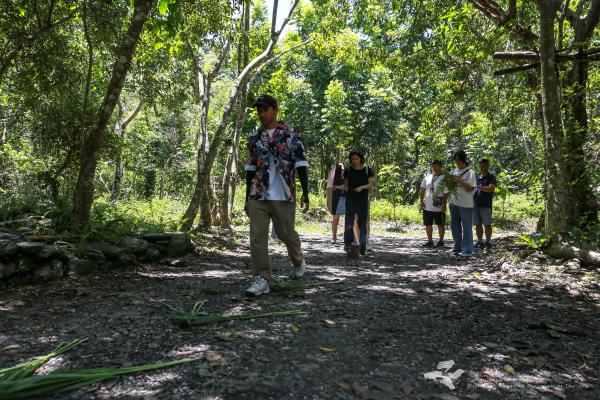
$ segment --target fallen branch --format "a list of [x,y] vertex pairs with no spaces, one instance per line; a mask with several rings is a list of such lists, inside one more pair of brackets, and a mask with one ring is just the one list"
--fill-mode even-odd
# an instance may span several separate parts
[[25,237],[27,241],[38,242],[54,242],[58,240],[60,236],[54,235],[43,235],[39,234],[41,235],[30,235]]
[[510,68],[494,71],[494,76],[498,76],[510,74],[517,72],[523,71],[536,68],[540,68],[541,63],[537,62],[533,62],[535,63],[525,64],[523,65]]
[[574,246],[566,244],[554,244],[544,249],[545,253],[553,257],[563,259],[578,259],[584,265],[594,267],[600,267],[600,252],[588,250],[584,250]]
[[245,320],[261,318],[283,317],[307,314],[305,312],[298,310],[287,310],[289,311],[265,312],[263,313],[257,312],[238,315],[215,315],[201,316],[190,318],[175,318],[176,322],[183,327],[190,327],[200,325],[206,325],[216,323],[226,322],[236,320]]
[[202,307],[208,300],[203,300],[196,303],[190,313],[187,313],[176,307],[171,306],[165,303],[162,303],[175,312],[173,319],[179,326],[188,328],[194,326],[225,322],[236,320],[246,320],[260,318],[280,317],[301,315],[306,313],[299,310],[294,310],[270,312],[254,312],[237,315],[210,315],[201,311]]
[[303,284],[284,284],[280,279],[273,278],[271,283],[270,288],[273,292],[300,291],[309,288],[319,287],[327,285],[338,284],[345,281],[340,279],[329,281],[321,281],[313,283]]

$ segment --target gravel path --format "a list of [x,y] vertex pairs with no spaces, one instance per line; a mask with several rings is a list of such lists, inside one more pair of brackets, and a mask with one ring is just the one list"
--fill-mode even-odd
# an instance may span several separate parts
[[[139,375],[123,377],[53,398],[86,399],[587,399],[600,399],[600,337],[600,303],[599,274],[583,270],[569,271],[553,260],[533,255],[524,260],[512,255],[511,241],[501,242],[493,254],[465,259],[447,254],[448,249],[421,249],[419,239],[376,237],[372,240],[373,253],[359,261],[346,259],[339,245],[333,245],[323,235],[302,236],[308,266],[306,281],[344,279],[343,283],[292,293],[275,293],[256,299],[246,299],[241,293],[250,280],[248,246],[223,240],[211,242],[210,251],[205,249],[172,264],[150,265],[88,277],[12,289],[0,294],[0,368],[48,352],[60,342],[87,337],[87,342],[44,367],[42,373],[60,368],[117,367],[188,357],[202,357],[200,362]],[[205,308],[210,313],[231,313],[301,309],[306,315],[284,318],[251,320],[183,329],[170,321],[170,311],[162,302],[189,310],[199,299],[210,299]],[[450,360],[456,363],[444,373],[445,381],[424,379],[423,373],[435,371],[439,362]],[[275,244],[275,274],[283,276],[288,272],[284,249]]]

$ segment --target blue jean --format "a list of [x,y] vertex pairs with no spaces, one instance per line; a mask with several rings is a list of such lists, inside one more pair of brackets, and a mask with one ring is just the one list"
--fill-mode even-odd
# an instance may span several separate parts
[[358,224],[360,232],[360,250],[364,253],[366,249],[367,230],[366,227],[368,215],[368,200],[358,199],[358,200],[348,196],[346,199],[346,206],[345,223],[344,242],[345,246],[350,246],[355,242],[353,228],[355,215],[358,216]]
[[454,240],[453,251],[458,252],[469,253],[473,253],[473,236],[472,225],[473,209],[469,208],[450,205],[451,229],[453,240]]

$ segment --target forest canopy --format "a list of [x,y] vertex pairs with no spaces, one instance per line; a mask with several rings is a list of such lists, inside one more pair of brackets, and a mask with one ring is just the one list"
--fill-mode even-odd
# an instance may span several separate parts
[[538,228],[557,231],[597,226],[600,184],[599,89],[598,51],[600,6],[596,1],[412,1],[408,0],[304,1],[140,0],[103,2],[68,0],[5,1],[0,4],[0,151],[0,217],[7,221],[25,213],[53,215],[57,231],[82,228],[129,203],[146,200],[158,207],[177,204],[177,224],[162,229],[184,229],[231,224],[243,214],[234,205],[243,173],[245,139],[259,124],[251,105],[258,94],[267,93],[279,100],[281,120],[301,132],[309,161],[312,195],[321,198],[329,169],[354,147],[363,150],[373,170],[382,172],[374,197],[399,204],[415,205],[420,181],[433,159],[441,159],[450,168],[452,152],[463,148],[471,161],[488,158],[500,184],[501,196],[522,195],[532,215],[540,216]]

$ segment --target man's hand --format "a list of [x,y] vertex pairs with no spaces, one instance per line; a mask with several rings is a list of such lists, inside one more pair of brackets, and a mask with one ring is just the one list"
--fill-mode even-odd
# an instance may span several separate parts
[[360,186],[354,189],[355,192],[360,192],[365,189],[366,186]]
[[422,199],[420,202],[420,207],[421,209],[425,209],[425,203]]
[[306,194],[304,194],[301,196],[300,203],[302,208],[303,206],[302,213],[305,214],[308,212],[309,208],[309,203],[308,198]]

